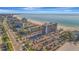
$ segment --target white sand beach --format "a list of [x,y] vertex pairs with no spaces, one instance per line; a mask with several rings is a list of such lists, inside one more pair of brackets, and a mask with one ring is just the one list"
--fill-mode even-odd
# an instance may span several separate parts
[[42,25],[46,23],[45,22],[41,22],[29,19],[27,20],[30,22],[38,25]]
[[58,29],[62,29],[66,31],[79,31],[79,28],[77,27],[73,27],[67,26],[61,25],[63,26],[59,25],[58,24]]
[[17,15],[13,15],[13,17],[17,17],[20,21],[22,18],[21,17]]
[[79,44],[77,45],[72,44],[74,43],[66,42],[65,44],[55,51],[79,51]]

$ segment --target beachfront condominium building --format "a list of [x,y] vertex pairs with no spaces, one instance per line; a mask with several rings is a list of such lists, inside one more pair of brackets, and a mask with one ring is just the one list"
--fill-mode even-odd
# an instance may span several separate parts
[[38,25],[39,26],[35,26],[28,28],[28,29],[31,34],[29,34],[26,36],[30,39],[36,39],[43,35],[45,35],[51,32],[56,32],[57,28],[57,23],[53,24],[54,23],[46,23],[40,26]]
[[43,29],[42,34],[46,34],[52,32],[56,32],[57,28],[57,23],[54,24],[50,23],[46,23],[43,25]]
[[24,29],[27,25],[27,19],[26,18],[22,18],[23,27]]

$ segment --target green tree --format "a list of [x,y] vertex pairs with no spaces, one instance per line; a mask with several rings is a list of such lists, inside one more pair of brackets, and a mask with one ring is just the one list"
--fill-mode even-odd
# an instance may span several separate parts
[[65,40],[68,41],[72,41],[73,40],[73,36],[72,32],[68,31],[63,31],[65,32],[61,33],[60,37]]

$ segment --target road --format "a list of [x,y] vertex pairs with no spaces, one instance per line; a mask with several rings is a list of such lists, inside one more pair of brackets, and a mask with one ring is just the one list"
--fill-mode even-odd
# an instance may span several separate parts
[[19,44],[16,40],[16,36],[14,32],[10,29],[5,19],[4,21],[4,27],[6,30],[6,32],[12,44],[14,51],[21,51],[21,47],[20,42]]
[[9,29],[7,32],[11,40],[15,51],[20,51],[21,47],[20,43],[17,42],[16,39],[15,33],[11,30]]

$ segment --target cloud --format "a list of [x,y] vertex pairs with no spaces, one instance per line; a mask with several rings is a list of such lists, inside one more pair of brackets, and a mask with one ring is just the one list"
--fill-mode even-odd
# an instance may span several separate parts
[[48,7],[26,7],[22,9],[25,10],[46,10],[51,8],[53,7],[46,8]]
[[8,10],[0,9],[1,14],[3,12],[9,12],[11,10]]
[[66,12],[72,12],[72,10],[63,10]]
[[38,8],[32,7],[25,7],[27,8],[23,8],[23,10],[36,10]]
[[0,9],[0,13],[15,13],[17,11],[5,9]]
[[55,7],[57,8],[51,7],[26,7],[18,8],[14,8],[10,7],[12,8],[1,9],[0,7],[0,13],[68,13],[66,12],[71,13],[75,12],[74,13],[76,12],[72,9],[74,8],[68,7]]
[[3,13],[25,13],[25,11],[23,11],[12,9],[0,9],[0,13],[2,14]]
[[62,11],[72,11],[74,7],[59,7],[55,8],[55,10]]
[[57,8],[49,7],[26,7],[28,8],[23,8],[24,11],[47,11],[51,12],[49,11],[54,12],[62,12],[60,11],[65,12],[72,12],[73,11],[73,7],[55,7]]

